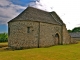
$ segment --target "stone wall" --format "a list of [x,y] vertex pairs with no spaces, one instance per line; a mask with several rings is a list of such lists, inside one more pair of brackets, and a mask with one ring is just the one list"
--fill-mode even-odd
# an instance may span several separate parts
[[73,40],[78,41],[80,41],[80,38],[73,38]]
[[71,42],[72,44],[77,43],[78,43],[79,40],[80,42],[80,38],[71,38]]
[[[20,48],[25,48],[40,47],[46,47],[55,45],[60,44],[61,44],[62,39],[61,35],[62,37],[62,34],[61,29],[62,31],[61,26],[57,25],[50,24],[46,23],[38,22],[27,21],[23,20],[25,21],[17,21],[11,22],[8,24],[9,26],[10,31],[9,29],[10,32],[8,40],[9,47]],[[55,36],[57,33],[59,36],[59,37],[58,41],[56,41],[56,37]],[[57,44],[55,42],[59,42]],[[29,30],[31,31],[28,31]]]
[[[8,40],[8,43],[10,47],[14,47],[19,48],[23,47],[24,48],[37,47],[38,47],[38,41],[39,27],[39,23],[37,22],[33,22],[29,21],[25,22],[27,21],[13,21],[15,22],[11,22],[9,23],[10,33]],[[28,33],[28,27],[30,27],[29,30],[30,30]]]
[[63,28],[63,44],[70,44],[71,42],[71,37],[68,32],[66,28],[65,23],[62,28]]
[[[55,36],[58,32],[59,36],[59,44],[61,44],[61,26],[57,25],[50,24],[44,23],[40,23],[40,47],[46,47],[54,45],[57,45],[54,43],[56,42],[55,39],[56,41]],[[58,42],[58,41],[57,40],[57,42]]]

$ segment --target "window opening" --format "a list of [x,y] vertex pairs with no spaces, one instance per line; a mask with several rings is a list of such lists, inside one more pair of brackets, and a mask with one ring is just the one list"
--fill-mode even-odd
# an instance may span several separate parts
[[10,35],[10,27],[8,27],[8,35]]
[[27,27],[27,33],[30,33],[30,27]]

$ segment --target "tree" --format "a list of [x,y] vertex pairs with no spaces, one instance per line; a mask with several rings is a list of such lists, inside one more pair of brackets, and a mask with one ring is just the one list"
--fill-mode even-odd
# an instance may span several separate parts
[[71,31],[73,30],[68,30],[69,33],[73,32]]
[[80,32],[80,27],[74,27],[76,28],[72,29],[72,32]]
[[1,33],[0,36],[0,42],[7,42],[8,40],[8,34],[6,33]]

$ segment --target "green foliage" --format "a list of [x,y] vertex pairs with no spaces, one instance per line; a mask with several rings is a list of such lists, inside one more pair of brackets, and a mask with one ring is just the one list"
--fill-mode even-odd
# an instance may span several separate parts
[[6,33],[0,33],[0,42],[7,42],[8,40],[8,34]]
[[80,32],[80,27],[74,27],[76,28],[72,29],[72,32]]
[[68,30],[69,33],[74,32],[80,32],[80,27],[76,27],[71,30]]
[[73,32],[71,31],[73,30],[68,30],[69,33]]

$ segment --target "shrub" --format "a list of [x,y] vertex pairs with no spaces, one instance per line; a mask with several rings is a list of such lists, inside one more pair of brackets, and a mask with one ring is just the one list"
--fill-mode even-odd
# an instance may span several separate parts
[[8,34],[6,33],[0,33],[0,42],[7,42],[8,40]]

